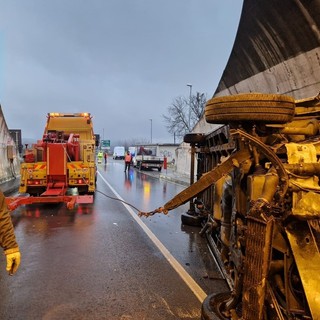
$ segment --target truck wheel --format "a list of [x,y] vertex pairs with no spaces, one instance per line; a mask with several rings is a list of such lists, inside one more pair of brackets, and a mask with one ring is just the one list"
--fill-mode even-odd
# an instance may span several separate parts
[[243,122],[248,121],[270,123],[286,123],[292,121],[295,111],[295,100],[291,97],[283,95],[275,94],[251,93],[244,94],[240,94],[213,98],[207,102],[205,109],[205,118],[208,123],[225,124],[229,122]]
[[181,222],[185,225],[191,226],[200,227],[202,226],[202,222],[207,218],[202,216],[196,215],[182,214],[181,217]]
[[222,292],[224,293],[212,294],[208,295],[204,300],[202,304],[201,311],[201,319],[203,320],[207,320],[230,319],[230,318],[223,314],[223,307],[225,302],[231,297],[231,293],[229,292]]
[[184,136],[183,141],[186,143],[203,143],[205,141],[205,137],[204,134],[198,133],[189,133],[185,135]]
[[161,172],[162,168],[160,167],[159,166],[158,171]]

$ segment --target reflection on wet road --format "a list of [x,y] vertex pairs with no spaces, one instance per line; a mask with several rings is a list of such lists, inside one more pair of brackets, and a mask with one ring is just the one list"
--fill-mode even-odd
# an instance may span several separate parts
[[78,205],[72,210],[67,210],[64,205],[32,205],[20,207],[12,215],[18,240],[22,254],[22,264],[16,275],[10,278],[5,272],[5,257],[0,258],[0,278],[1,284],[0,319],[153,319],[199,319],[201,303],[190,287],[181,278],[146,234],[137,220],[141,220],[164,247],[191,276],[204,292],[208,293],[225,285],[208,252],[205,240],[198,235],[199,229],[181,225],[180,216],[186,209],[185,205],[171,212],[166,216],[158,215],[148,218],[137,218],[135,210],[126,208],[119,200],[115,200],[117,195],[140,210],[149,211],[161,206],[183,188],[181,186],[157,179],[133,169],[128,173],[123,173],[124,167],[122,161],[108,161],[107,165],[99,165],[98,190],[93,205]]
[[[185,282],[188,286],[194,293],[199,300],[199,301],[203,301],[207,295],[205,293],[179,263],[170,253],[167,249],[143,222],[138,218],[136,213],[131,209],[127,202],[123,202],[125,206],[135,220],[140,226],[150,239],[156,246],[175,270]],[[108,185],[120,200],[124,200],[121,197],[102,176],[101,177]]]
[[[176,209],[170,211],[168,215],[158,214],[148,218],[141,218],[142,222],[146,224],[156,236],[194,278],[207,294],[224,286],[221,276],[212,258],[207,246],[206,240],[199,235],[199,228],[181,224],[181,214],[187,212],[189,208],[188,203]],[[114,161],[109,164],[107,169],[100,171],[102,175],[119,194],[125,201],[132,204],[141,211],[150,211],[162,206],[169,200],[178,193],[182,191],[185,187],[181,185],[158,179],[159,175],[158,171],[139,171],[132,168],[128,174],[122,171],[123,165],[123,161]],[[130,182],[130,191],[125,187],[129,180]]]

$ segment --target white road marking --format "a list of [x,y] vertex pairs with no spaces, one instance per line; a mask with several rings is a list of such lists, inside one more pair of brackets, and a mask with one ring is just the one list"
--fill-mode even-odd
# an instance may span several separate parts
[[[178,261],[173,257],[169,251],[154,234],[140,218],[132,209],[131,207],[126,204],[122,202],[124,206],[139,225],[164,256],[166,259],[187,285],[195,295],[202,304],[207,295],[202,289],[194,280]],[[125,201],[108,182],[101,174],[99,171],[98,173],[100,177],[108,186],[120,201]]]

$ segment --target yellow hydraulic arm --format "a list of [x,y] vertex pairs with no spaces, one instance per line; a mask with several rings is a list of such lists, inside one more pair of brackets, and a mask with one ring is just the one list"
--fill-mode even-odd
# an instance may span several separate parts
[[152,215],[156,213],[161,213],[167,214],[169,210],[174,209],[189,201],[194,197],[215,183],[225,175],[229,173],[235,167],[239,167],[239,165],[251,158],[250,157],[251,155],[247,147],[231,155],[227,160],[216,167],[209,172],[204,175],[196,182],[188,187],[173,198],[169,201],[162,207],[150,212],[139,212],[139,216],[148,216]]

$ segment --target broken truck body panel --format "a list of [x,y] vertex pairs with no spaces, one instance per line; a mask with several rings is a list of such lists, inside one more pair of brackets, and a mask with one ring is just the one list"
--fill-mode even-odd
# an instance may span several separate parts
[[[49,113],[47,117],[47,122],[42,139],[25,151],[24,161],[21,165],[21,177],[19,191],[20,194],[29,194],[31,197],[24,203],[37,202],[52,202],[54,198],[58,202],[71,202],[65,198],[68,190],[72,188],[77,188],[79,195],[74,199],[74,203],[83,201],[79,197],[84,196],[85,201],[92,202],[92,197],[87,197],[94,194],[96,186],[95,142],[92,119],[89,113]],[[17,202],[22,205],[23,201],[20,196]]]

